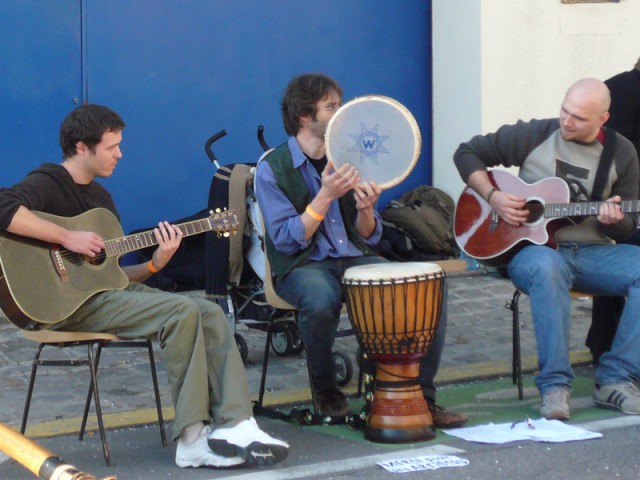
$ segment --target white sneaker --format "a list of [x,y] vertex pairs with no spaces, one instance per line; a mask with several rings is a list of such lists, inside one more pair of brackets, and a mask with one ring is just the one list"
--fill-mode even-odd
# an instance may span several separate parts
[[260,429],[255,419],[252,417],[231,428],[219,428],[209,434],[209,444],[212,450],[223,454],[242,457],[247,465],[258,466],[262,467],[274,464],[285,459],[288,454],[289,445],[285,442],[272,437]]
[[208,426],[205,426],[200,433],[198,439],[193,443],[186,446],[180,439],[177,446],[175,461],[177,466],[182,468],[193,467],[226,468],[236,466],[245,463],[244,458],[238,456],[230,457],[225,457],[214,453],[210,448],[208,444],[208,436],[211,430]]

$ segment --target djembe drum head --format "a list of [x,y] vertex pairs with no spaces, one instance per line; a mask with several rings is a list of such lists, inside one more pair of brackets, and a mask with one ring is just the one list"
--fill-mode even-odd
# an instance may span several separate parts
[[347,269],[343,277],[343,283],[349,316],[357,338],[367,355],[421,355],[425,353],[433,338],[440,316],[442,304],[444,273],[438,264],[415,262],[362,265]]

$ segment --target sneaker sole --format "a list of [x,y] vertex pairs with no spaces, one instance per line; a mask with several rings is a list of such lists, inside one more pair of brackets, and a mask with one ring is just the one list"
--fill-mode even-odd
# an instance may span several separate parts
[[570,419],[570,415],[560,414],[553,414],[547,416],[543,415],[543,417],[547,420],[554,420],[565,421]]
[[570,419],[570,413],[565,414],[564,412],[553,411],[549,412],[546,415],[541,409],[541,415],[547,420],[556,420],[565,421]]
[[204,464],[199,464],[195,462],[179,460],[177,458],[175,461],[176,465],[180,468],[198,468],[221,469],[231,469],[236,468],[243,465],[243,463],[236,463],[238,464],[220,466]]
[[254,442],[244,447],[230,443],[224,440],[209,439],[209,447],[217,454],[227,457],[232,457],[239,456],[245,460],[244,466],[266,467],[273,465],[287,458],[289,449],[283,446],[274,444],[266,444],[259,442]]
[[603,401],[597,400],[594,398],[593,400],[595,405],[600,408],[612,410],[621,412],[630,415],[639,415],[640,413],[640,412],[629,411],[625,410],[620,406],[616,404]]

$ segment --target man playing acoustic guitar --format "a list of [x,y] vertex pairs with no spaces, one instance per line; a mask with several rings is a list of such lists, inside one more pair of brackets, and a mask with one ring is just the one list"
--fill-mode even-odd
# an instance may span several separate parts
[[[123,338],[157,338],[161,347],[175,409],[174,440],[178,440],[175,460],[178,467],[229,467],[239,465],[270,465],[286,457],[289,445],[261,431],[253,417],[247,381],[243,365],[224,313],[217,304],[204,299],[190,298],[147,287],[140,283],[164,267],[176,251],[184,234],[179,227],[161,221],[153,231],[158,246],[150,262],[122,268],[129,280],[122,289],[111,289],[94,294],[66,318],[50,327],[60,331],[111,332]],[[115,112],[100,105],[84,105],[71,112],[60,126],[60,142],[64,157],[61,164],[45,163],[13,187],[0,189],[0,232],[5,236],[30,237],[91,258],[103,258],[107,239],[92,231],[69,229],[32,212],[41,212],[62,217],[74,217],[101,207],[118,216],[112,197],[95,179],[111,176],[121,156],[120,145],[125,124]]]
[[516,251],[508,263],[508,273],[515,286],[530,296],[540,372],[534,380],[542,396],[541,414],[546,418],[564,420],[570,417],[569,401],[574,374],[569,361],[570,289],[601,295],[626,296],[628,300],[611,351],[603,354],[595,373],[596,384],[592,395],[596,406],[640,415],[640,392],[633,381],[640,375],[640,249],[636,246],[614,244],[634,234],[638,222],[637,214],[623,212],[624,200],[637,200],[639,193],[638,159],[632,143],[604,125],[609,115],[610,96],[606,85],[597,79],[581,79],[570,87],[562,103],[559,119],[534,120],[503,126],[494,133],[475,137],[459,146],[454,156],[455,163],[464,181],[491,206],[486,209],[497,214],[491,228],[512,227],[515,232],[529,230],[529,216],[534,210],[534,203],[517,191],[503,191],[487,172],[487,167],[502,165],[519,167],[519,178],[530,184],[562,178],[575,196],[572,201],[608,200],[600,203],[590,216],[581,217],[584,221],[559,229],[556,237],[558,249],[530,243]]

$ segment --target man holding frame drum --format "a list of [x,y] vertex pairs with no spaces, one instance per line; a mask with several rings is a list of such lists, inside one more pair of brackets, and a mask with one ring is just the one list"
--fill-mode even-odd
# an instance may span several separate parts
[[[341,105],[342,88],[332,79],[322,74],[306,74],[295,77],[286,88],[282,101],[283,124],[290,139],[270,153],[258,165],[256,177],[256,192],[266,227],[266,250],[275,278],[275,289],[280,296],[299,310],[299,327],[305,346],[316,401],[323,416],[342,417],[352,414],[346,396],[338,389],[332,351],[342,307],[341,279],[346,269],[354,266],[387,262],[373,250],[381,238],[382,222],[375,206],[382,190],[375,182],[362,181],[358,170],[347,162],[338,167],[327,160],[325,138],[328,124]],[[437,406],[434,380],[439,364],[446,328],[446,287],[442,313],[437,331],[429,351],[421,360],[419,381],[429,406],[435,428],[451,428],[461,426],[467,421],[467,417]]]

